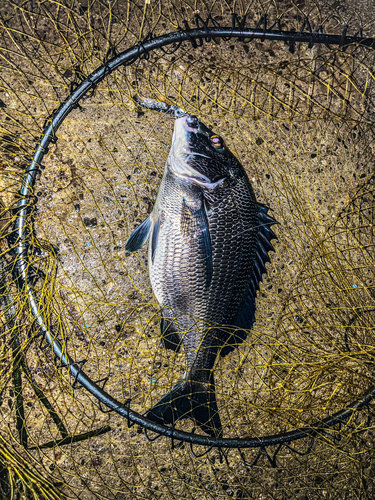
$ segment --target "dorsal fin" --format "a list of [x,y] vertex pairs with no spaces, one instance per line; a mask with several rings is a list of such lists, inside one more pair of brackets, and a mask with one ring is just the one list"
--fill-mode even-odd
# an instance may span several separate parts
[[237,345],[245,340],[247,336],[247,330],[251,329],[255,320],[256,303],[255,305],[256,293],[259,289],[259,285],[262,280],[262,275],[266,273],[266,263],[270,261],[269,252],[274,250],[271,240],[277,238],[270,226],[279,223],[267,214],[269,208],[262,204],[258,204],[259,208],[258,219],[259,217],[259,228],[258,239],[253,269],[249,282],[248,287],[243,299],[242,304],[235,320],[234,325],[240,329],[235,331],[228,340],[225,346],[221,351],[221,356],[225,356],[234,349],[234,345]]

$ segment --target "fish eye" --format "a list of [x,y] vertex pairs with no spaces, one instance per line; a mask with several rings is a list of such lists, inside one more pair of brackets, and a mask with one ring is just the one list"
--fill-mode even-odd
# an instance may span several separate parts
[[222,138],[216,135],[212,136],[210,138],[212,145],[218,148],[223,146],[223,142]]
[[175,112],[175,117],[179,118],[180,117],[184,115],[184,112],[182,110],[178,109]]

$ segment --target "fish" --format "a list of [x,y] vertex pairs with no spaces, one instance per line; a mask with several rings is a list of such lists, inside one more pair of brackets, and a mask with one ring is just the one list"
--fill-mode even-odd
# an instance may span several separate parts
[[255,320],[256,294],[270,258],[269,253],[274,250],[271,240],[278,239],[270,227],[278,222],[268,214],[269,208],[257,201],[251,184],[244,168],[235,155],[229,150],[221,136],[215,133],[195,116],[178,107],[150,99],[136,97],[135,101],[142,106],[170,114],[175,118],[172,142],[164,172],[152,212],[131,234],[126,244],[126,251],[136,252],[148,242],[148,263],[151,286],[161,308],[161,345],[178,353],[183,346],[186,356],[186,369],[184,375],[161,400],[146,413],[146,418],[163,425],[174,425],[180,419],[189,418],[204,432],[214,438],[222,438],[223,430],[215,392],[214,368],[218,358],[225,356],[245,340]]

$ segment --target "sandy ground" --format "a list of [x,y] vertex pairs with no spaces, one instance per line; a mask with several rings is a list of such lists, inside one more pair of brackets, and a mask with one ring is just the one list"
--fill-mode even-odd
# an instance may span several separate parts
[[[79,108],[71,112],[58,131],[58,140],[43,160],[44,169],[36,187],[35,246],[41,249],[33,259],[46,276],[35,283],[45,315],[62,338],[70,337],[67,347],[74,360],[86,359],[85,372],[95,380],[107,377],[106,390],[122,403],[131,397],[131,407],[142,414],[165,393],[184,371],[184,353],[174,354],[159,348],[159,310],[148,280],[146,250],[130,255],[124,249],[128,236],[152,209],[169,150],[173,128],[173,119],[136,109],[130,98],[136,93],[173,102],[194,113],[222,137],[244,165],[260,202],[268,205],[277,221],[275,251],[257,298],[257,320],[244,345],[218,363],[215,372],[219,407],[226,437],[258,437],[286,432],[316,422],[346,407],[368,390],[372,383],[374,307],[373,90],[373,50],[352,47],[345,52],[298,45],[292,54],[284,44],[254,41],[247,45],[232,41],[217,44],[212,41],[194,49],[187,43],[172,55],[159,52],[109,76]],[[67,374],[54,365],[50,352],[32,343],[25,353],[29,369],[72,435],[109,425],[112,431],[79,443],[30,452],[43,472],[64,483],[64,495],[79,499],[183,498],[304,499],[327,498],[372,498],[372,413],[367,410],[354,416],[346,426],[316,440],[310,454],[303,456],[282,447],[274,469],[270,460],[277,447],[268,448],[251,469],[257,450],[230,451],[224,459],[216,449],[199,458],[195,456],[206,451],[183,445],[175,450],[165,437],[150,443],[143,432],[114,413],[104,413],[84,389],[72,389]],[[158,19],[158,7],[152,4],[115,4],[111,10],[99,4],[43,9],[25,5],[5,30],[2,54],[10,54],[2,70],[2,200],[6,208],[14,203],[22,173],[45,118],[67,96],[69,83],[99,66],[111,39],[118,52],[135,43],[141,29],[144,34]],[[301,0],[298,8],[286,2],[278,4],[279,11],[286,11],[285,24],[298,28],[305,12],[313,25],[325,19],[325,26],[337,33],[349,18],[353,30],[363,25],[371,35],[371,8],[366,4],[361,8],[344,3],[334,7],[321,3],[319,9]],[[24,393],[30,447],[58,439],[59,433],[49,414],[26,382]],[[183,6],[163,5],[155,33],[170,31],[182,18],[204,13],[204,7],[185,5],[185,14],[177,16]],[[9,384],[2,396],[2,434],[15,434],[14,393]],[[22,339],[32,327],[23,298],[20,294]],[[214,13],[227,23],[229,13],[224,4],[214,3]],[[248,18],[259,18],[261,3],[253,3]],[[4,342],[2,365],[4,375],[10,355]],[[308,439],[294,445],[300,454],[308,448]],[[192,431],[192,421],[179,422],[179,428]],[[270,19],[277,11],[267,6]],[[14,27],[28,36],[14,35]]]

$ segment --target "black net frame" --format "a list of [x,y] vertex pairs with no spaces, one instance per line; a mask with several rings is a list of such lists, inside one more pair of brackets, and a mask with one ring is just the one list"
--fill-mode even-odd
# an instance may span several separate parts
[[[28,235],[30,236],[26,221],[35,203],[32,193],[36,178],[42,167],[42,159],[48,152],[48,146],[58,140],[57,131],[64,120],[71,111],[79,106],[79,102],[88,92],[92,92],[100,81],[120,66],[134,63],[138,58],[145,57],[150,51],[177,44],[172,52],[177,51],[183,41],[190,41],[193,47],[197,47],[196,40],[209,42],[214,37],[239,40],[248,43],[254,39],[282,40],[292,47],[298,42],[308,43],[310,48],[316,43],[338,45],[344,48],[349,44],[358,44],[371,47],[375,45],[375,39],[359,37],[348,37],[345,29],[341,35],[332,35],[321,32],[314,33],[308,24],[309,31],[303,31],[308,21],[304,23],[299,33],[288,31],[267,29],[267,19],[264,15],[254,29],[246,28],[246,17],[240,20],[234,14],[232,27],[218,27],[218,23],[210,17],[204,21],[196,14],[197,29],[190,29],[186,20],[186,28],[154,38],[151,33],[140,43],[111,59],[91,74],[79,84],[68,98],[46,122],[42,135],[35,149],[33,160],[26,170],[17,210],[17,217],[13,231],[8,237],[10,246],[17,245],[13,267],[13,278],[23,292],[27,294],[33,316],[44,339],[53,349],[55,356],[63,368],[67,368],[74,380],[73,384],[79,383],[109,409],[118,413],[128,420],[160,435],[164,435],[174,440],[218,448],[260,448],[264,450],[266,446],[287,444],[318,433],[343,422],[351,417],[355,411],[367,406],[375,394],[375,389],[369,389],[362,399],[352,403],[349,407],[326,419],[307,428],[272,436],[250,439],[211,438],[207,436],[188,433],[155,423],[130,409],[130,401],[125,405],[115,400],[83,372],[84,361],[73,361],[68,354],[63,352],[62,346],[45,324],[43,317],[39,312],[39,306],[28,277],[29,262],[27,257],[29,249]],[[210,21],[214,26],[210,27]],[[263,29],[258,28],[263,25]]]

